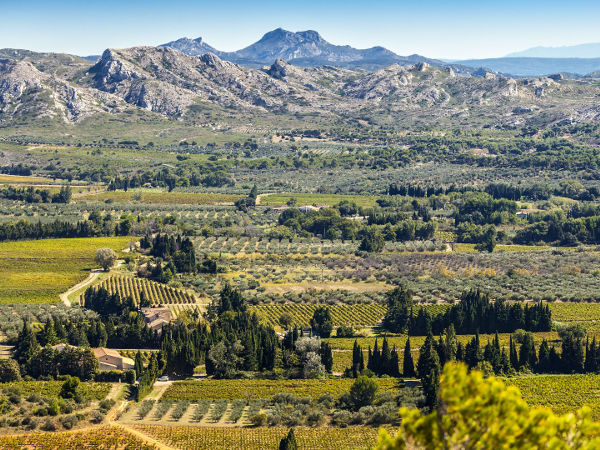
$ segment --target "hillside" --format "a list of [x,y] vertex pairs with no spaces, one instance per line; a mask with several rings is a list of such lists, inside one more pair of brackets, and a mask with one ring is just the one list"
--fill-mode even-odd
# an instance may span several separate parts
[[357,71],[331,66],[301,68],[278,59],[272,65],[258,69],[245,67],[222,59],[211,53],[193,57],[167,47],[135,47],[127,49],[107,49],[95,65],[73,56],[9,50],[0,50],[0,121],[7,123],[49,117],[75,123],[101,113],[118,114],[134,110],[155,113],[170,119],[185,119],[193,117],[210,106],[238,114],[274,113],[280,115],[302,114],[349,119],[359,116],[390,124],[413,120],[429,123],[466,123],[473,125],[510,126],[530,124],[549,124],[561,121],[576,122],[598,120],[599,108],[595,100],[600,92],[598,85],[592,80],[569,80],[561,76],[514,79],[479,70],[476,76],[459,76],[451,68],[437,68],[425,63],[403,66],[395,64],[373,72]]

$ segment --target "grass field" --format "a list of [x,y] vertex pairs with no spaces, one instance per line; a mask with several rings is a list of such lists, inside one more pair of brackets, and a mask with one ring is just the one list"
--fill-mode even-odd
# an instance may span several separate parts
[[0,243],[0,303],[58,302],[58,295],[87,277],[91,268],[96,267],[93,260],[97,249],[104,247],[109,247],[117,251],[124,249],[133,238],[129,237],[55,239],[9,242]]
[[209,193],[169,192],[155,189],[151,190],[147,189],[134,189],[126,191],[108,191],[97,193],[84,194],[77,197],[77,201],[99,201],[104,202],[108,201],[120,203],[136,201],[140,203],[149,204],[163,204],[167,205],[172,204],[208,205],[225,204],[232,204],[237,200],[244,196],[235,194]]
[[[135,429],[175,448],[201,450],[225,450],[236,449],[253,450],[274,449],[278,448],[280,440],[287,435],[288,429],[280,427],[268,428],[194,427],[147,425],[136,425]],[[377,441],[378,429],[374,427],[353,426],[344,428],[323,427],[319,428],[295,427],[294,432],[299,449],[316,450],[359,450],[373,448]]]
[[377,206],[376,200],[380,197],[374,196],[350,195],[322,194],[314,193],[279,193],[277,194],[269,194],[263,195],[260,199],[260,205],[275,206],[284,206],[292,198],[296,199],[298,206],[313,205],[320,205],[333,206],[338,204],[344,200],[356,203],[357,206],[370,207]]
[[[228,380],[207,380],[178,382],[171,384],[161,398],[163,400],[189,400],[193,401],[206,400],[260,398],[270,398],[277,393],[284,392],[293,394],[300,397],[309,396],[316,399],[321,395],[328,393],[332,394],[336,398],[344,392],[348,392],[355,379],[348,378],[337,378],[328,380],[310,379],[274,380],[244,380],[240,379]],[[397,390],[398,380],[391,378],[375,379],[379,387],[380,392]]]

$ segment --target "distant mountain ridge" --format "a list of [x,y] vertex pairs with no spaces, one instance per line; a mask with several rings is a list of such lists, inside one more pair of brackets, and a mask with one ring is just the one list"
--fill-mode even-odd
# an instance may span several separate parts
[[570,74],[581,76],[600,70],[600,58],[546,58],[524,57],[506,57],[500,58],[478,59],[457,61],[456,63],[474,68],[479,68],[483,67],[496,72],[518,76],[533,76],[548,75],[558,73]]
[[[400,56],[382,46],[377,46],[366,49],[357,49],[347,45],[335,45],[328,42],[317,32],[313,30],[293,32],[279,28],[267,33],[258,41],[240,50],[229,52],[220,51],[204,42],[202,38],[193,39],[183,38],[159,46],[169,47],[191,56],[195,56],[210,52],[218,56],[222,59],[249,67],[257,68],[273,64],[278,58],[295,65],[306,67],[314,67],[330,65],[352,69],[378,70],[393,64],[404,66],[424,62],[436,67],[450,67],[448,63],[418,55]],[[456,66],[452,69],[458,73],[468,74],[472,71],[465,67]]]
[[548,58],[600,58],[600,43],[586,43],[577,45],[569,46],[552,47],[540,46],[527,49],[522,51],[511,53],[505,56],[508,58],[519,57]]

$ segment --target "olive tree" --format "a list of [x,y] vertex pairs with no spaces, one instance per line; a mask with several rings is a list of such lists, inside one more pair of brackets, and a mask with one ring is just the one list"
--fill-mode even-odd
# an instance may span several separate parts
[[108,248],[101,248],[97,250],[95,258],[95,262],[102,267],[104,271],[109,271],[111,267],[113,267],[117,259],[117,255],[112,249]]

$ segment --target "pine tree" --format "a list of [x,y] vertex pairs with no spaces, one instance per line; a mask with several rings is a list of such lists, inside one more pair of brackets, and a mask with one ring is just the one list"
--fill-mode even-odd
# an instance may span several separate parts
[[39,343],[42,347],[48,345],[52,346],[58,342],[55,331],[54,326],[52,319],[49,319],[45,324],[43,329],[38,333],[37,338]]
[[40,347],[37,341],[35,334],[32,330],[27,321],[24,321],[22,329],[18,336],[16,349],[15,350],[15,359],[21,364],[26,364],[31,358],[34,355],[39,351]]

